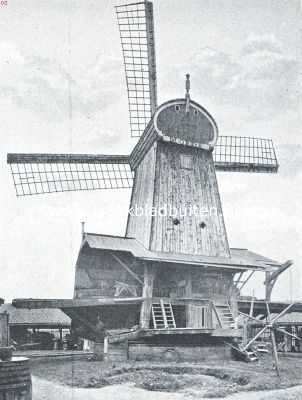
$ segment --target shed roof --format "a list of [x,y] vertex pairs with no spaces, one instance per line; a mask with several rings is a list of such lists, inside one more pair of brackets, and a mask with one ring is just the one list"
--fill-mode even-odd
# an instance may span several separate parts
[[38,326],[57,327],[55,326],[67,327],[71,325],[71,320],[64,312],[59,309],[52,308],[32,309],[22,309],[14,307],[12,304],[6,303],[8,304],[3,304],[0,308],[0,313],[8,312],[9,316],[9,325],[19,325]]
[[205,266],[210,266],[223,268],[244,269],[265,270],[272,267],[280,267],[282,264],[273,260],[250,251],[246,249],[231,249],[231,258],[217,256],[216,257],[197,255],[151,251],[145,248],[139,241],[134,238],[130,238],[97,234],[93,233],[86,233],[82,245],[83,247],[86,243],[90,248],[104,250],[127,252],[131,253],[135,258],[157,262],[163,262],[179,264],[185,264]]

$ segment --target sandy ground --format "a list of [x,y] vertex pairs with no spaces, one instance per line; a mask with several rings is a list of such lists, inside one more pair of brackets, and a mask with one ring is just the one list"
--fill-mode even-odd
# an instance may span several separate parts
[[[133,387],[132,385],[114,385],[96,389],[90,389],[72,388],[56,384],[33,376],[33,400],[101,400],[103,399],[110,400],[187,400],[193,398],[186,393],[175,393],[153,392]],[[302,386],[297,386],[287,389],[271,391],[251,392],[238,393],[227,397],[224,399],[231,400],[302,400]],[[213,398],[210,400],[222,400]]]

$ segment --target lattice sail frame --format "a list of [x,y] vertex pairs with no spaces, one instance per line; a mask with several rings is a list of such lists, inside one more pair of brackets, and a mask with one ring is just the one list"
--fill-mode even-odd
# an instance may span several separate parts
[[131,188],[133,183],[133,175],[128,162],[128,156],[81,155],[59,154],[9,154],[7,160],[10,165],[17,196],[20,196],[60,192],[86,190]]
[[[10,165],[17,196],[81,190],[114,189],[132,188],[134,175],[129,164],[129,156],[120,155],[52,154],[8,154],[7,161]],[[227,136],[220,136],[214,150],[213,154],[216,171],[239,172],[266,172],[273,173],[278,171],[278,165],[272,141],[268,139]]]
[[227,136],[219,136],[218,140],[215,146],[214,153],[214,158],[216,170],[231,172],[229,171],[248,172],[269,172],[273,173],[277,172],[279,167],[273,143],[271,139],[267,139],[251,137]]
[[153,8],[152,2],[148,1],[121,5],[115,7],[119,29],[123,55],[127,87],[131,134],[132,137],[140,137],[156,109],[157,105],[156,61],[155,56],[154,31]]

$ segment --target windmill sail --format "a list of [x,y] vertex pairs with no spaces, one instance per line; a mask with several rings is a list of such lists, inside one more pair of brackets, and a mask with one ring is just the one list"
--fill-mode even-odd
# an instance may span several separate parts
[[214,151],[214,160],[216,171],[237,172],[251,172],[276,173],[279,166],[277,160],[275,151],[272,140],[268,139],[249,137],[227,136],[219,136]]
[[110,155],[91,155],[81,154],[77,155],[69,154],[8,154],[7,161],[10,165],[17,196],[21,196],[57,192],[104,189],[111,189],[132,188],[133,175],[128,162],[128,156]]
[[[39,154],[35,153],[27,154],[8,154],[7,161],[10,165],[17,196],[21,196],[57,192],[87,190],[132,188],[134,173],[129,166],[129,156],[121,155],[55,154]],[[220,136],[215,146],[213,157],[216,171],[237,172],[276,173],[278,169],[278,164],[273,144],[270,139],[230,136]]]
[[126,78],[130,119],[131,137],[140,137],[154,112],[157,106],[157,92],[155,51],[154,40],[153,5],[149,0],[144,2],[134,3],[116,6],[116,11],[122,48]]

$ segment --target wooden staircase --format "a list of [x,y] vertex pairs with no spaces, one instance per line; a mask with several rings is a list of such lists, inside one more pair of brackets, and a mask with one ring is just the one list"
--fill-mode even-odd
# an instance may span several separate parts
[[213,306],[218,321],[222,329],[234,329],[235,327],[235,321],[229,305],[227,304],[214,304]]
[[244,348],[242,344],[236,345],[233,344],[228,342],[223,342],[227,345],[233,349],[233,357],[234,355],[235,359],[240,360],[247,362],[253,362],[258,361],[259,358],[258,357],[257,352],[252,349],[253,348],[245,349]]
[[152,315],[153,325],[155,329],[159,329],[176,328],[176,326],[172,307],[171,303],[168,302],[164,302],[161,298],[159,303],[153,303],[152,306]]

